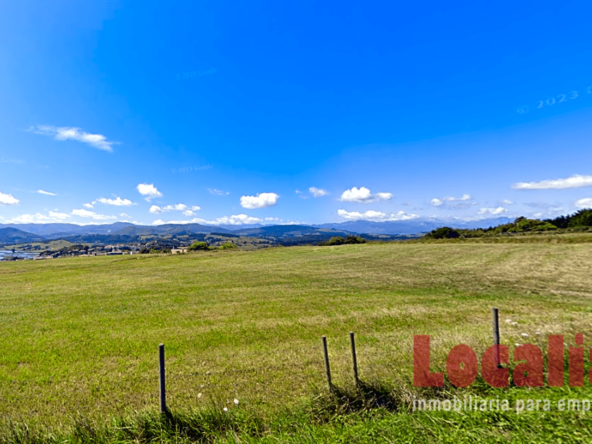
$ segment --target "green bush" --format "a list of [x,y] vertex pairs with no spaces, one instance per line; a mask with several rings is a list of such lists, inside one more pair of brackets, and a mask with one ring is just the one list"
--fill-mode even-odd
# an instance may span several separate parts
[[199,241],[194,243],[189,247],[188,247],[187,251],[191,251],[208,250],[210,249],[206,242],[201,241]]
[[219,249],[223,250],[228,249],[236,249],[238,248],[234,243],[230,242],[222,244],[219,247]]
[[366,243],[366,241],[364,238],[357,236],[352,235],[348,235],[345,240],[344,243],[347,244],[357,244]]
[[366,243],[366,240],[361,237],[353,235],[348,235],[345,239],[340,236],[332,237],[329,241],[321,242],[317,246],[330,246],[334,245],[353,244],[357,244]]
[[434,239],[439,239],[456,238],[460,237],[459,232],[449,227],[443,227],[436,229],[425,235],[425,238]]

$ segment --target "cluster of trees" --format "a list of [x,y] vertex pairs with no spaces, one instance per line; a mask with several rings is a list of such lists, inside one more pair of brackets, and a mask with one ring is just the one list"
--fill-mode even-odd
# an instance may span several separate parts
[[221,250],[234,249],[238,248],[234,243],[230,242],[221,244],[219,247],[211,247],[205,242],[201,242],[197,241],[199,242],[195,242],[189,247],[188,247],[187,251],[203,251],[219,249]]
[[545,220],[558,228],[569,228],[588,227],[592,226],[592,209],[585,209],[577,212],[571,215],[557,217],[557,218]]
[[345,244],[362,244],[368,242],[364,238],[357,236],[349,235],[345,238],[339,236],[333,237],[327,241],[321,242],[316,245],[320,246],[342,245]]
[[491,236],[532,232],[545,232],[556,231],[559,229],[585,229],[592,226],[592,210],[588,209],[584,209],[573,214],[545,220],[529,219],[522,217],[517,218],[514,222],[484,229],[455,229],[448,227],[442,227],[432,231],[424,236],[424,238],[431,239],[472,238],[487,236]]

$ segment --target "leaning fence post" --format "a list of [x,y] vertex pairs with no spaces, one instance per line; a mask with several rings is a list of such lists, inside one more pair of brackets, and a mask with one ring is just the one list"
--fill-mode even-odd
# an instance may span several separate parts
[[159,344],[159,356],[160,378],[160,403],[161,413],[167,413],[166,399],[166,395],[165,372],[165,353],[164,344]]
[[492,308],[493,335],[493,339],[495,347],[495,359],[497,368],[501,368],[500,351],[500,344],[499,321],[499,317],[498,308]]
[[349,332],[350,337],[352,356],[353,365],[354,377],[356,386],[360,385],[359,384],[358,370],[357,363],[357,358],[355,341],[354,332]]
[[332,388],[331,377],[329,359],[328,353],[326,336],[322,336],[322,340],[324,355],[326,374],[327,381],[329,390],[333,389]]

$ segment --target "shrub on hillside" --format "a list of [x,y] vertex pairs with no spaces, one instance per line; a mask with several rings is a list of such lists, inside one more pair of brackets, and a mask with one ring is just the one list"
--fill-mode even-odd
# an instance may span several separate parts
[[219,246],[219,249],[223,250],[228,249],[235,249],[239,248],[233,243],[229,242],[228,243],[224,243]]
[[187,251],[191,251],[208,250],[210,249],[207,244],[206,242],[199,242],[199,241],[194,243],[189,247],[188,247]]
[[345,240],[344,243],[347,244],[359,244],[366,243],[366,240],[360,236],[348,235]]
[[361,237],[352,235],[348,235],[345,239],[340,236],[332,237],[329,241],[321,242],[317,245],[322,246],[342,245],[345,244],[357,244],[366,243],[365,239]]
[[543,221],[535,219],[529,219],[522,217],[518,217],[513,223],[501,225],[490,230],[492,234],[515,233],[531,232],[550,231],[557,230],[556,226],[547,221]]
[[441,239],[456,238],[460,237],[459,232],[449,227],[442,227],[435,230],[433,230],[429,233],[425,235],[425,238],[432,239]]

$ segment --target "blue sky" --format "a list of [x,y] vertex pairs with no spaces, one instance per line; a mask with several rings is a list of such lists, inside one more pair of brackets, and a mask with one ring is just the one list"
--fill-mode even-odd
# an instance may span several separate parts
[[546,217],[592,206],[592,43],[590,2],[515,2],[479,0],[460,2],[335,2],[125,1],[21,0],[0,5],[0,223],[39,222],[103,223],[126,220],[146,224],[176,221],[211,223],[317,223],[364,219],[381,221],[428,217],[470,219],[520,215]]

